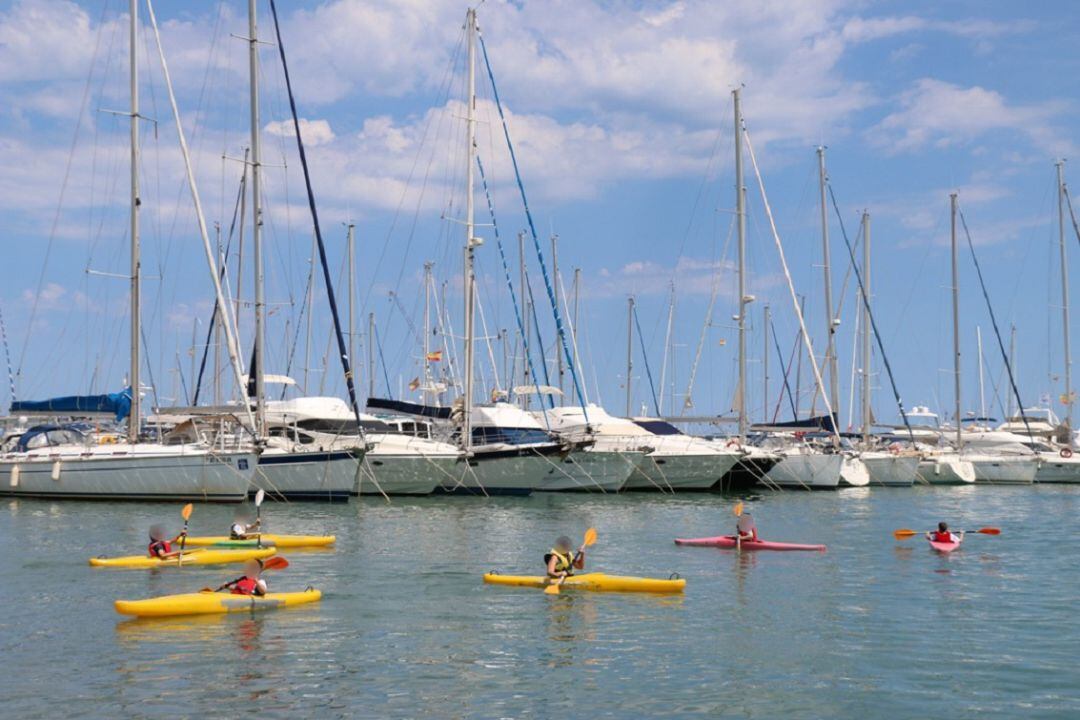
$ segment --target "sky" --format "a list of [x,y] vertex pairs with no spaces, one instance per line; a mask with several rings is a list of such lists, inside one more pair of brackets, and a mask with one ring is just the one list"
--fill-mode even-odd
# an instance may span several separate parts
[[[792,401],[781,393],[784,371],[801,415],[823,410],[770,223],[771,214],[819,363],[824,351],[823,270],[816,148],[823,145],[839,213],[828,207],[842,424],[858,424],[855,285],[843,236],[857,244],[862,212],[871,217],[871,301],[885,354],[875,347],[871,369],[874,415],[883,424],[899,421],[885,359],[906,407],[924,404],[947,416],[953,408],[949,193],[957,192],[1003,341],[999,346],[962,229],[959,262],[962,411],[1002,417],[1008,389],[1002,356],[1015,326],[1015,376],[1025,406],[1050,399],[1060,414],[1064,367],[1055,160],[1076,157],[1080,63],[1072,47],[1080,19],[1070,3],[861,1],[617,2],[483,2],[477,16],[549,278],[553,275],[551,236],[556,235],[563,316],[574,318],[574,269],[580,269],[576,317],[580,382],[589,400],[626,412],[627,298],[636,302],[630,405],[632,413],[730,415],[736,394],[737,306],[732,89],[741,87],[743,115],[759,173],[746,153],[748,407],[753,420],[790,418]],[[355,224],[354,344],[362,395],[370,389],[369,351],[375,351],[375,395],[420,399],[407,385],[423,373],[424,263],[433,262],[432,343],[457,345],[433,370],[444,373],[461,353],[467,157],[465,3],[440,0],[281,2],[281,29],[337,300],[347,321],[346,223]],[[0,5],[0,149],[0,219],[5,253],[0,268],[0,301],[15,398],[28,399],[121,389],[128,367],[129,151],[128,3],[18,0]],[[191,402],[214,297],[155,42],[142,4],[139,49],[143,313],[148,405]],[[250,123],[246,2],[161,3],[155,11],[212,241],[229,245],[230,293],[238,302],[242,355],[250,353],[253,274],[249,216],[241,243],[233,226]],[[297,378],[296,393],[343,394],[324,282],[316,275],[307,307],[313,232],[268,2],[259,2],[260,122],[263,151],[264,249],[268,319],[266,371]],[[518,233],[529,229],[482,54],[477,56],[477,152],[491,192],[495,221],[476,177],[478,303],[477,396],[521,382],[517,325],[498,249],[501,240],[518,299]],[[554,317],[533,240],[527,232],[527,264],[541,338],[532,340],[534,368],[541,372],[540,342],[556,385]],[[1077,268],[1080,244],[1066,221],[1067,271]],[[213,400],[213,347],[199,400]],[[221,360],[222,401],[232,389]]]

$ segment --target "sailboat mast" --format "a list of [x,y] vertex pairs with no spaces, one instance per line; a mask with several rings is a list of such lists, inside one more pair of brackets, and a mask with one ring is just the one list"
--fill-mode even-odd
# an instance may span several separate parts
[[[1016,368],[1015,353],[1016,329],[1016,325],[1011,325],[1010,332],[1009,365],[1013,368],[1014,372]],[[1011,420],[1013,413],[1012,405],[1013,399],[1013,393],[1006,393],[1007,397],[1007,403],[1006,418]]]
[[423,393],[426,401],[426,393],[430,392],[432,385],[429,360],[431,331],[430,326],[430,301],[433,263],[429,261],[424,263],[424,317],[423,362],[425,386]]
[[265,430],[264,346],[265,322],[264,274],[262,252],[261,156],[258,83],[258,35],[256,9],[256,0],[248,0],[249,83],[250,87],[251,152],[252,230],[253,258],[255,277],[254,303],[255,317],[255,340],[253,357],[254,385],[256,408],[256,431],[261,435]]
[[130,26],[130,178],[131,182],[130,205],[130,239],[131,243],[130,262],[130,358],[129,381],[132,393],[130,413],[128,417],[128,442],[137,442],[141,421],[140,374],[141,306],[141,274],[139,208],[141,204],[139,181],[139,118],[138,69],[138,0],[129,0]]
[[769,384],[769,335],[771,323],[771,311],[770,306],[766,304],[763,310],[764,315],[763,324],[763,353],[762,357],[763,369],[763,406],[765,415],[763,417],[764,422],[768,422]]
[[983,350],[981,334],[981,327],[977,326],[976,330],[977,340],[978,366],[979,391],[980,399],[980,418],[987,418],[987,413],[985,399],[984,368]]
[[955,419],[956,443],[958,451],[962,447],[961,434],[961,366],[959,324],[959,298],[958,257],[957,230],[957,193],[953,192],[950,196],[951,222],[951,257],[952,291],[953,337],[954,357],[954,393],[955,405],[954,409]]
[[1063,172],[1064,166],[1064,160],[1060,160],[1056,163],[1057,171],[1058,189],[1059,241],[1062,287],[1063,330],[1065,390],[1063,394],[1066,413],[1065,424],[1071,430],[1074,399],[1072,394],[1071,371],[1070,320],[1070,311],[1067,258],[1065,236],[1065,184]]
[[[519,284],[522,300],[522,307],[524,335],[522,339],[522,384],[526,386],[530,385],[530,376],[528,348],[531,337],[531,325],[530,302],[527,284],[525,252],[525,232],[518,232],[519,265]],[[523,408],[527,410],[530,403],[531,393],[527,392],[520,398]]]
[[349,223],[347,227],[348,282],[348,352],[350,368],[354,368],[356,360],[355,345],[354,305],[355,295],[355,224]]
[[[552,234],[551,238],[552,254],[552,270],[555,287],[555,299],[556,311],[560,313],[561,293],[560,294],[561,283],[558,265],[558,235]],[[557,364],[557,368],[558,386],[561,394],[564,389],[564,377],[565,371],[563,363],[563,354],[559,352],[558,344],[555,345],[555,353]],[[560,394],[559,404],[562,405],[564,396]]]
[[835,328],[832,300],[831,266],[826,189],[827,177],[825,159],[825,147],[820,145],[817,149],[819,170],[819,184],[822,236],[822,249],[824,284],[824,295],[823,299],[827,325],[826,330],[826,351],[825,362],[830,384],[830,403],[834,413],[839,406],[838,389],[838,370],[834,336]]
[[[572,309],[573,323],[572,333],[573,347],[572,345],[573,355],[572,361],[575,369],[580,370],[580,365],[578,359],[578,312],[581,274],[581,267],[574,268],[573,295],[573,305]],[[583,398],[576,396],[576,404],[582,404],[585,402]],[[577,387],[575,384],[575,395],[577,395]]]
[[[375,381],[376,373],[375,350],[375,316],[373,312],[369,312],[368,335],[368,370],[369,392],[369,398],[375,397]],[[386,390],[390,393],[390,387]]]
[[862,348],[862,362],[863,366],[862,379],[862,431],[864,445],[869,446],[872,421],[871,416],[871,325],[869,316],[870,290],[870,259],[871,253],[870,216],[868,212],[864,212],[862,217],[863,229],[863,284],[865,295],[862,309],[863,321]]
[[632,356],[633,322],[633,315],[635,302],[633,296],[628,298],[628,326],[626,364],[626,416],[631,417],[633,413],[631,405],[632,401],[632,371],[633,367]]
[[745,313],[747,296],[746,291],[746,254],[745,189],[743,176],[742,121],[740,97],[741,91],[737,87],[733,90],[734,122],[735,180],[738,251],[738,387],[737,397],[739,439],[745,443],[747,431],[747,420],[745,396],[746,368],[746,336]]
[[471,8],[467,11],[466,30],[468,41],[468,67],[467,148],[466,229],[464,280],[465,304],[465,337],[464,400],[462,430],[463,446],[467,452],[471,447],[473,395],[474,349],[474,315],[475,293],[474,250],[479,243],[474,236],[474,176],[475,148],[475,50],[476,22],[475,10]]

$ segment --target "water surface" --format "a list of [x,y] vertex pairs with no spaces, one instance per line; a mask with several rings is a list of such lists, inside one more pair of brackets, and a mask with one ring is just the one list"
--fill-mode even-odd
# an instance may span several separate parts
[[[169,620],[123,620],[111,601],[190,591],[237,577],[230,566],[152,572],[88,568],[88,555],[140,553],[149,524],[169,521],[179,530],[179,508],[166,505],[17,501],[0,503],[0,696],[5,717],[236,717],[256,709],[265,717],[675,717],[896,718],[934,715],[951,718],[1080,717],[1080,621],[1076,615],[1079,487],[982,487],[848,490],[832,493],[765,493],[747,503],[767,539],[829,544],[828,553],[747,553],[673,546],[672,538],[731,532],[733,499],[707,495],[535,496],[527,499],[433,498],[385,502],[369,499],[344,505],[266,504],[269,531],[338,534],[336,551],[285,551],[293,566],[268,577],[278,591],[314,585],[325,591],[323,603],[285,611]],[[589,569],[665,578],[674,571],[689,580],[683,598],[570,592],[552,598],[536,590],[484,586],[484,571],[541,572],[542,556],[557,534],[579,535],[593,525],[601,537],[588,556]],[[949,557],[932,553],[920,538],[899,544],[889,534],[897,527],[928,528],[943,518],[958,526],[998,525],[1001,537],[974,536]],[[190,526],[194,534],[225,532],[235,508],[196,505]]]

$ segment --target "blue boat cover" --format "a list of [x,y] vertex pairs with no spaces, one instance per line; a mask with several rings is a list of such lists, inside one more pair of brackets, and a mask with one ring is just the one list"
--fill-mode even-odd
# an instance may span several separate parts
[[10,410],[13,415],[21,412],[54,413],[61,415],[77,415],[87,413],[113,413],[117,421],[124,420],[131,412],[131,387],[121,392],[87,396],[68,396],[39,401],[13,401]]

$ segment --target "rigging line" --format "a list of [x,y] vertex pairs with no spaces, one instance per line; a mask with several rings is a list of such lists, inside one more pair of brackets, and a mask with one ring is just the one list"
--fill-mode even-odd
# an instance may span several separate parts
[[1071,196],[1070,196],[1067,185],[1063,185],[1062,189],[1066,199],[1071,221],[1078,243],[1080,243],[1080,224],[1078,224],[1077,218],[1073,208]]
[[[1008,376],[1009,382],[1018,406],[1018,410],[1023,421],[1028,435],[1033,435],[1030,426],[1014,377],[1010,361],[1001,336],[988,292],[963,211],[959,209],[959,215],[973,262],[986,304],[988,312],[999,348]],[[961,419],[957,418],[958,426]]]
[[[708,329],[711,325],[720,283],[721,267],[718,266],[714,275],[708,307],[697,347],[688,382],[684,404],[687,408],[692,406],[691,398],[702,353]],[[729,230],[720,259],[721,265],[726,255],[735,226],[735,219],[733,215],[729,223]]]
[[[770,328],[765,329],[767,333],[771,329],[774,344],[782,372],[783,387],[777,401],[773,415],[772,422],[775,423],[778,418],[780,406],[782,402],[785,390],[787,395],[792,412],[792,416],[794,420],[798,420],[796,407],[789,383],[789,372],[794,359],[792,355],[785,364],[785,362],[774,324],[771,324]],[[768,403],[768,397],[764,400]],[[793,344],[793,354],[795,349]]]
[[49,234],[44,257],[27,325],[26,335],[19,358],[18,367],[15,374],[17,379],[21,377],[31,333],[33,330],[49,261],[55,240],[73,164],[74,156],[83,123],[92,82],[93,72],[100,46],[102,30],[105,26],[104,14],[108,7],[108,3],[103,5],[102,14],[99,20],[94,49],[89,65],[80,103],[80,110],[69,151],[56,208]]
[[[529,349],[520,308],[509,269],[509,265],[499,231],[494,209],[493,202],[482,161],[477,153],[476,157],[480,176],[492,222],[493,232],[501,262],[506,286],[509,292],[511,300],[518,331],[523,339],[523,350],[533,376],[536,377],[533,361]],[[509,399],[512,395],[513,379],[508,379]],[[539,402],[543,405],[543,397],[537,392]],[[545,423],[549,422],[545,412]]]
[[[863,281],[862,274],[856,265],[856,260],[853,248],[847,234],[833,189],[831,181],[827,183],[830,197],[840,225],[841,233],[848,251],[850,264],[858,284],[859,294],[862,299],[865,310],[870,322],[870,327],[881,355],[882,363],[889,378],[891,388],[905,427],[908,431],[911,442],[915,442],[914,434],[897,387],[888,357],[885,350]],[[863,327],[863,333],[867,332],[868,328]],[[869,373],[871,368],[866,368],[865,372]],[[868,417],[866,423],[871,422]],[[862,238],[865,243],[867,238]]]
[[288,69],[275,0],[269,0],[277,42],[296,138],[299,156],[303,171],[308,202],[316,236],[326,289],[344,375],[361,438],[363,439],[364,433],[360,420],[360,413],[351,365],[352,359],[348,355],[347,346],[344,339],[325,248],[320,227],[305,149],[302,139],[300,124]]
[[2,340],[8,375],[10,396],[11,401],[15,401],[15,381],[12,366],[10,350],[7,337],[6,327],[3,318],[2,309],[0,309],[0,340]]
[[[816,358],[814,357],[813,348],[787,263],[782,244],[765,190],[763,179],[758,166],[751,141],[749,132],[743,123],[742,131],[745,137],[748,151],[757,179],[764,207],[790,293],[796,315],[799,321],[799,326],[810,360],[815,380],[819,388],[823,388],[824,384]],[[833,419],[833,433],[838,443],[840,438],[835,421],[836,416],[828,398],[822,393],[824,403],[829,414]]]
[[656,416],[660,418],[660,413],[658,400],[645,346],[637,311],[636,302],[633,307],[633,315],[648,379]]
[[[384,261],[399,219],[407,198],[407,191],[411,185],[419,164],[421,152],[426,144],[433,120],[437,114],[439,120],[436,130],[436,135],[440,132],[445,113],[432,113],[426,119],[419,143],[392,219],[386,233],[381,251],[372,271],[372,278],[377,277]],[[449,95],[450,86],[453,80],[453,70],[456,66],[464,45],[465,31],[463,26],[457,44],[444,73],[436,98],[444,104]],[[373,281],[361,304],[360,315],[366,314],[375,284]],[[425,173],[424,188],[434,159],[433,151]],[[417,200],[417,214],[422,203],[423,193],[422,189]]]
[[[553,290],[531,212],[529,208],[522,178],[502,105],[495,82],[484,39],[482,35],[478,33],[481,48],[495,103],[501,122],[515,177],[545,285],[554,319],[559,342],[562,348],[566,362],[570,368],[575,390],[579,397],[583,396],[579,379],[566,338],[558,302]],[[586,425],[589,425],[587,409],[582,406],[583,414]],[[546,361],[544,365],[546,375]]]
[[[531,331],[535,333],[541,356],[541,361],[540,363],[544,378],[544,385],[551,386],[546,355],[544,352],[544,344],[540,329],[540,325],[536,309],[537,305],[535,301],[528,272],[526,269],[525,277],[529,298],[529,308],[532,318],[532,326]],[[553,408],[554,404],[552,396],[547,395],[549,407]],[[533,378],[534,385],[537,384],[538,378],[534,373]],[[540,400],[542,408],[544,403],[542,396]],[[540,395],[538,389],[536,394]]]
[[[305,285],[304,296],[299,315],[296,319],[296,328],[290,350],[286,362],[285,376],[289,376],[291,372],[292,367],[298,347],[301,329],[305,316],[310,313],[311,309],[309,299],[313,297],[312,287],[314,283],[314,257],[309,260],[309,271],[307,281]],[[284,401],[287,388],[287,386],[283,385],[280,399]],[[304,391],[307,392],[306,386]]]
[[373,326],[374,334],[374,339],[384,375],[384,381],[386,385],[387,397],[392,400],[394,399],[393,392],[389,377],[388,375],[387,366],[383,352],[383,348],[377,325]]

